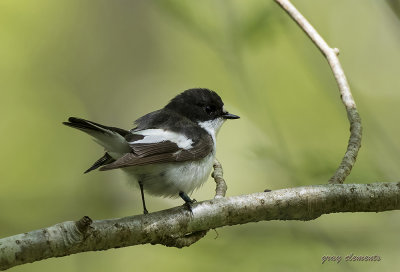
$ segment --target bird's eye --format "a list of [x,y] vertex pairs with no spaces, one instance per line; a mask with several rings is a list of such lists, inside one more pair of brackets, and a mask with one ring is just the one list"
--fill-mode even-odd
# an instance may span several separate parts
[[216,111],[216,107],[212,105],[209,105],[205,107],[205,109],[206,113],[210,115]]

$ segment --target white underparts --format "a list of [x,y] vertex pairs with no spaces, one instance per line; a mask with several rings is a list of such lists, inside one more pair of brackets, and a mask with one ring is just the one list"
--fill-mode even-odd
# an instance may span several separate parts
[[134,177],[128,181],[138,187],[138,180],[143,183],[145,191],[153,195],[178,198],[180,191],[190,194],[197,188],[198,188],[207,180],[210,175],[215,157],[214,153],[211,153],[202,159],[194,161],[189,161],[177,163],[155,164],[151,165],[122,168],[129,176]]

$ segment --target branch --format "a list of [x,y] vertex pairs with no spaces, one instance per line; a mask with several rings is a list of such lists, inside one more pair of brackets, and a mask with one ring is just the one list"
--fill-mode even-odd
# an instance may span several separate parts
[[301,13],[293,6],[289,0],[275,0],[291,17],[307,35],[318,48],[326,58],[331,68],[339,88],[342,101],[346,109],[349,122],[350,122],[350,136],[346,152],[339,166],[334,175],[330,178],[329,183],[334,184],[343,183],[345,179],[350,173],[353,166],[356,160],[357,155],[361,145],[362,132],[361,119],[357,110],[356,105],[351,93],[350,88],[345,75],[338,58],[339,50],[336,48],[331,48]]
[[400,209],[400,183],[376,183],[372,184],[342,184],[318,185],[278,190],[270,192],[214,199],[193,204],[191,213],[183,206],[144,215],[140,215],[116,219],[91,221],[87,216],[76,222],[69,221],[46,228],[0,239],[0,269],[4,270],[17,265],[54,257],[59,257],[82,252],[104,250],[141,244],[158,244],[169,245],[181,237],[189,237],[194,233],[201,232],[220,227],[261,221],[278,220],[313,220],[324,214],[344,212],[379,212]]

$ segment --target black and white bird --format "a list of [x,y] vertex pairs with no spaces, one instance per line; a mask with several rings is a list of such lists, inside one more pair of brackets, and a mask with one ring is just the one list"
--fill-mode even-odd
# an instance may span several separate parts
[[205,182],[211,173],[216,151],[216,136],[220,128],[226,119],[236,119],[240,117],[226,111],[219,95],[215,92],[208,89],[196,88],[187,90],[176,96],[162,109],[147,114],[134,121],[136,127],[128,131],[123,129],[101,125],[97,123],[79,118],[71,117],[63,124],[80,130],[92,136],[97,143],[104,147],[106,153],[89,168],[85,174],[100,167],[101,171],[116,169],[121,169],[127,173],[134,184],[140,187],[144,213],[148,213],[144,198],[144,191],[150,194],[167,197],[180,197],[189,205],[193,202],[188,195]]

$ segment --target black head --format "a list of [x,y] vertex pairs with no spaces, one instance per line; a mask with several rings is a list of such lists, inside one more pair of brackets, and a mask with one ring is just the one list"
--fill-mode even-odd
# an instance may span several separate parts
[[200,122],[212,120],[219,118],[228,119],[237,119],[240,117],[229,113],[224,109],[224,105],[219,95],[215,92],[211,90],[202,88],[195,88],[193,89],[189,89],[185,91],[178,95],[169,102],[165,107],[166,108],[174,111],[188,118],[193,121]]

